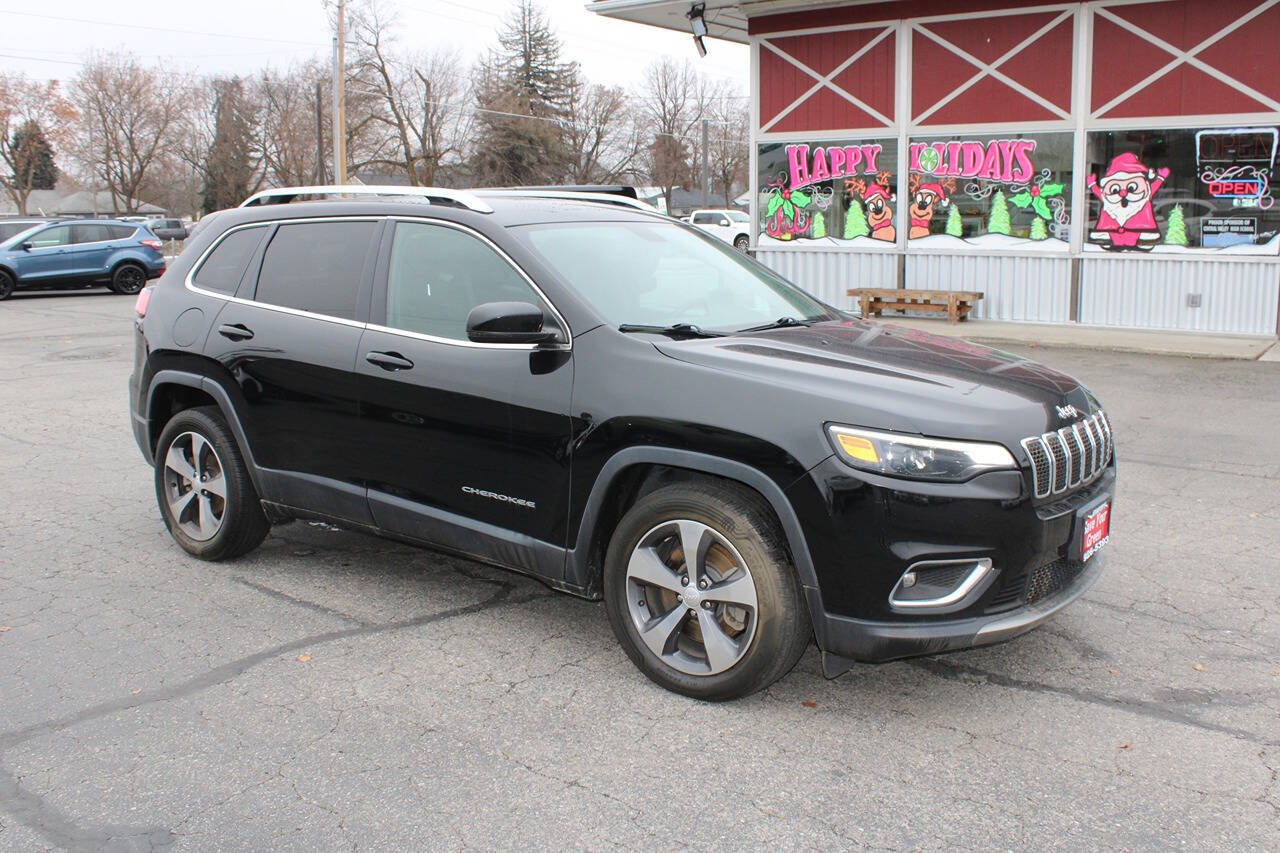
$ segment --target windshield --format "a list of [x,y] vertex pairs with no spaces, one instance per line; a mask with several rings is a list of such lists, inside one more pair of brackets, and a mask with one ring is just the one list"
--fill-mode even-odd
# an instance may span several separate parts
[[31,231],[45,223],[17,222],[0,222],[0,244],[6,243],[19,235]]
[[750,218],[747,213],[739,211],[730,211],[726,216],[733,221],[743,223],[750,222]]
[[771,324],[784,317],[800,320],[833,319],[830,309],[724,243],[668,222],[558,222],[512,229],[612,325],[640,325],[666,327],[678,324],[692,324],[707,330],[731,331]]

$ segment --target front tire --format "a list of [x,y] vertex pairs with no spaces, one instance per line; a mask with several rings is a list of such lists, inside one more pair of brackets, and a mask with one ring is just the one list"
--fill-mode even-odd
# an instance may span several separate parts
[[739,251],[744,253],[748,250],[750,241],[748,236],[744,235],[741,235],[735,239],[733,243],[734,247]]
[[158,505],[165,524],[176,543],[193,556],[212,561],[235,558],[251,551],[264,541],[270,527],[238,447],[220,411],[214,406],[179,411],[166,425],[157,444],[154,481]]
[[0,302],[8,298],[13,292],[16,286],[15,281],[12,275],[6,271],[0,270]]
[[611,539],[604,567],[605,606],[613,629],[627,655],[647,677],[669,690],[702,700],[719,701],[738,698],[765,688],[792,669],[808,645],[811,633],[804,597],[775,518],[759,496],[744,487],[713,481],[667,485],[643,497],[621,519]]
[[146,271],[141,267],[132,263],[124,263],[114,271],[109,288],[116,293],[124,295],[135,295],[145,286],[147,278]]

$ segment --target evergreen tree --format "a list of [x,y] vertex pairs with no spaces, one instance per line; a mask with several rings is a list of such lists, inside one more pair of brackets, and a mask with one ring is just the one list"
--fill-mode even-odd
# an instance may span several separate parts
[[14,131],[9,149],[13,152],[15,180],[32,190],[41,189],[54,189],[59,173],[54,161],[54,153],[52,147],[39,124],[33,120],[27,120]]
[[824,215],[820,212],[816,212],[813,217],[813,222],[810,234],[811,238],[816,239],[820,239],[827,236]]
[[480,111],[477,115],[478,132],[476,142],[479,156],[475,165],[481,183],[515,185],[559,182],[567,170],[570,156],[564,144],[561,125],[577,68],[575,63],[561,61],[561,43],[551,29],[544,11],[530,0],[520,0],[498,35],[499,49],[491,52],[476,91]]
[[1036,216],[1033,220],[1029,234],[1029,238],[1034,241],[1039,241],[1047,239],[1048,235],[1046,224],[1043,218]]
[[992,198],[991,206],[987,224],[987,233],[1010,235],[1010,218],[1007,203],[1002,190],[997,190]]
[[847,211],[844,224],[843,239],[848,240],[869,235],[870,231],[862,205],[858,200],[852,200]]
[[204,185],[201,210],[206,213],[237,206],[248,195],[253,176],[253,168],[250,160],[254,131],[253,117],[246,99],[242,82],[238,78],[214,81],[215,98],[214,115],[214,137],[204,164]]
[[1164,244],[1185,247],[1188,243],[1182,206],[1178,203],[1171,211],[1168,216]]
[[953,201],[949,206],[948,216],[945,225],[945,233],[950,236],[959,238],[963,236],[963,225],[961,216],[957,205]]

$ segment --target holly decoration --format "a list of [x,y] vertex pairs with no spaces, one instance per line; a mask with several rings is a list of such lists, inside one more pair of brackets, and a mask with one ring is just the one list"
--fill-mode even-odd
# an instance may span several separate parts
[[1039,241],[1047,239],[1048,235],[1045,218],[1036,217],[1031,225],[1029,233],[1029,238],[1033,241]]
[[990,212],[987,224],[987,233],[1010,235],[1010,218],[1005,196],[1001,190],[997,190],[992,199]]
[[781,239],[790,239],[794,236],[803,235],[809,225],[809,216],[806,210],[813,201],[809,195],[800,190],[790,190],[780,181],[771,184],[772,192],[766,205],[765,218],[766,231],[770,236]]
[[955,237],[963,237],[963,225],[961,215],[958,209],[958,205],[953,201],[949,206],[949,210],[945,226],[945,234]]
[[1188,243],[1182,206],[1178,204],[1170,212],[1167,220],[1164,244],[1186,247]]
[[1036,215],[1046,220],[1052,219],[1053,215],[1046,199],[1062,196],[1064,187],[1063,183],[1044,183],[1042,184],[1032,184],[1026,189],[1012,196],[1008,200],[1020,209],[1025,210],[1029,208],[1033,210]]

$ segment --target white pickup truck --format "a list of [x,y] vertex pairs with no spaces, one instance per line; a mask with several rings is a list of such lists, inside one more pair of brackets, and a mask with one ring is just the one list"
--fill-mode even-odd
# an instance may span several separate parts
[[751,224],[750,216],[742,211],[726,209],[694,210],[687,221],[694,226],[731,244],[740,251],[746,251],[750,244]]

